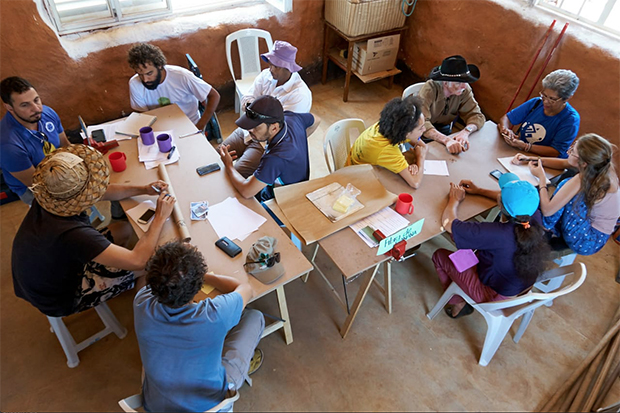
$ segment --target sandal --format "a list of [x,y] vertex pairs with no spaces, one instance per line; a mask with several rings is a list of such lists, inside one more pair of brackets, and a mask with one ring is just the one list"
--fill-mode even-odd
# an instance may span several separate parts
[[250,365],[249,368],[248,375],[252,375],[253,374],[262,366],[263,360],[263,353],[261,349],[257,348],[256,348],[253,356],[250,361]]
[[452,311],[453,307],[453,306],[450,305],[445,307],[445,313],[451,318],[455,319],[469,315],[471,315],[474,311],[474,309],[470,304],[466,303],[465,305],[457,315],[453,315]]

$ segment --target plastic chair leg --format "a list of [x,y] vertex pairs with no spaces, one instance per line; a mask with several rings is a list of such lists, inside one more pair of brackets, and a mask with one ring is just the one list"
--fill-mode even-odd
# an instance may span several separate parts
[[518,343],[528,326],[533,316],[535,310],[531,310],[531,311],[524,313],[518,329],[513,339],[514,343]]
[[56,335],[60,343],[67,358],[67,363],[68,367],[73,368],[77,367],[80,361],[77,352],[78,352],[76,343],[63,321],[61,317],[53,317],[47,316],[53,331]]
[[127,334],[127,329],[120,324],[120,323],[109,308],[107,303],[103,302],[94,308],[105,325],[106,329],[110,329],[112,331],[122,340]]
[[483,313],[487,322],[488,327],[484,343],[479,362],[480,365],[487,366],[493,357],[503,340],[510,328],[514,320],[508,318],[487,316],[487,314]]
[[453,295],[461,295],[458,293],[463,293],[460,287],[453,281],[441,297],[435,306],[427,315],[428,318],[432,320],[442,308],[446,305]]

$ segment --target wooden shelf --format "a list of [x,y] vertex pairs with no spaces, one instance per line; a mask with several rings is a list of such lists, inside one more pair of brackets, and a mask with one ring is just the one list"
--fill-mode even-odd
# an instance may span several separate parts
[[[402,71],[396,68],[364,75],[359,74],[356,70],[352,70],[352,74],[359,78],[364,84],[368,83],[394,76],[401,73]],[[332,48],[329,52],[328,57],[338,66],[342,69],[346,71],[347,69],[347,60],[340,55],[338,49]]]

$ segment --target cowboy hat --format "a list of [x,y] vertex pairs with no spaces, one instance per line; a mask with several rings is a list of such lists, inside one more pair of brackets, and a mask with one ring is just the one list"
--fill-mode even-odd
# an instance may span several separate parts
[[478,80],[480,76],[480,72],[477,66],[470,64],[468,65],[465,59],[459,55],[455,55],[444,59],[441,65],[433,68],[429,76],[429,79],[441,81],[450,81],[467,83],[471,83]]

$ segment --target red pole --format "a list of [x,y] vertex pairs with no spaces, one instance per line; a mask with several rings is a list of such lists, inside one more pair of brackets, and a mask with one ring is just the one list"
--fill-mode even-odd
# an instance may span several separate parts
[[534,88],[536,87],[537,83],[540,79],[540,78],[552,56],[563,36],[569,25],[568,21],[564,26],[553,47],[546,59],[543,66],[540,71],[526,98],[524,102],[528,100]]
[[543,40],[534,57],[524,77],[508,107],[505,113],[509,112],[523,86],[525,81],[529,75],[531,70],[547,40],[556,22],[555,18],[550,25]]

